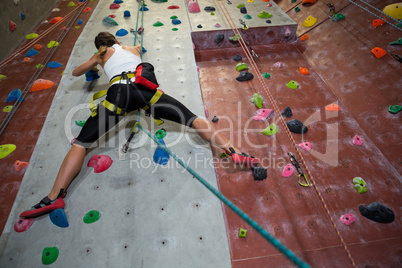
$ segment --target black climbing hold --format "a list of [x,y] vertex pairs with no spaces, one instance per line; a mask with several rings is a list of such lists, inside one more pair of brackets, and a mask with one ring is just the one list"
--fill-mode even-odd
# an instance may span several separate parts
[[218,34],[215,38],[215,43],[218,44],[222,42],[224,38],[224,35],[222,34]]
[[269,23],[267,24],[271,23],[271,20],[266,20],[266,23]]
[[395,218],[394,212],[389,208],[382,204],[378,202],[374,202],[366,206],[364,205],[360,205],[359,208],[361,215],[367,218],[376,222],[383,223],[385,223],[384,224],[393,222]]
[[291,110],[290,107],[286,107],[282,113],[281,113],[283,117],[287,117],[288,118],[292,117],[292,115],[293,115]]
[[238,61],[242,60],[242,57],[241,56],[237,54],[237,56],[236,54],[233,58],[234,61]]
[[250,73],[246,71],[242,71],[238,77],[237,76],[236,80],[241,82],[244,81],[248,81],[254,78],[253,74]]
[[220,119],[216,116],[214,116],[212,120],[213,123],[215,123]]
[[262,181],[267,178],[267,169],[266,169],[262,167],[255,167],[254,166],[253,171],[254,180],[258,181]]
[[245,7],[241,7],[240,10],[241,13],[243,14],[247,14],[247,9]]
[[202,25],[200,24],[196,26],[198,27],[196,28],[202,28]]
[[390,53],[393,57],[394,59],[402,63],[402,56],[399,55],[394,53]]
[[302,122],[297,119],[294,119],[287,122],[286,123],[290,131],[297,134],[303,134],[307,133],[308,129]]
[[215,8],[211,6],[208,6],[203,9],[207,12],[212,12],[216,10]]

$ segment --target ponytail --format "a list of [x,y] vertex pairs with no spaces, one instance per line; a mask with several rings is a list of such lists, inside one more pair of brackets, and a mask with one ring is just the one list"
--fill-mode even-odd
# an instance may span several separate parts
[[98,55],[102,60],[107,51],[107,48],[113,46],[116,42],[116,41],[115,37],[111,34],[107,32],[100,32],[95,38],[95,45],[98,50]]
[[108,46],[103,45],[101,47],[100,45],[98,52],[98,56],[101,58],[99,59],[103,59],[103,58],[107,51],[108,47]]

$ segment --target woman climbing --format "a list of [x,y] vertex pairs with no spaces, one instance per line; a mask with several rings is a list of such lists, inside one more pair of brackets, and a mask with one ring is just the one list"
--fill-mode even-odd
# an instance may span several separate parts
[[[153,66],[148,63],[141,63],[141,46],[121,46],[114,36],[107,32],[100,32],[95,39],[95,43],[98,53],[92,56],[88,61],[77,67],[71,72],[75,76],[80,76],[91,70],[97,70],[95,66],[100,65],[109,79],[110,84],[105,101],[92,110],[92,115],[86,122],[65,158],[60,168],[54,184],[49,194],[30,210],[23,212],[19,217],[36,217],[60,208],[64,208],[64,201],[65,191],[82,167],[87,150],[101,136],[107,132],[130,112],[146,106],[151,106],[148,110],[155,119],[161,118],[176,122],[195,129],[200,137],[224,150],[230,155],[235,163],[252,168],[259,164],[259,160],[241,152],[231,144],[227,138],[216,132],[209,121],[198,117],[177,100],[155,89],[157,85],[156,78],[153,82]],[[151,79],[147,81],[146,75]]]

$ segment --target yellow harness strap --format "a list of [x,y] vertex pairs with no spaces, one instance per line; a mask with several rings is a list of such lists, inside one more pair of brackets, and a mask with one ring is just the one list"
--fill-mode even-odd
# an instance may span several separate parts
[[[156,90],[155,94],[153,96],[149,102],[152,106],[153,105],[159,100],[163,93],[159,90]],[[158,126],[164,123],[164,121],[160,119],[153,118],[154,121]],[[149,108],[148,104],[141,108],[145,111],[149,109]]]

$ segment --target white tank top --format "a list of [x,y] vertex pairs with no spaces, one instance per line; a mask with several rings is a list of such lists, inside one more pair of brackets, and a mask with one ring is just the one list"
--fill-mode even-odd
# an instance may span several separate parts
[[[129,72],[127,71],[135,72],[136,68],[141,62],[141,58],[128,51],[124,50],[119,44],[115,44],[111,47],[115,49],[115,51],[113,55],[108,59],[103,68],[109,80],[110,81],[114,76],[119,75],[123,72]],[[133,82],[136,78],[132,78]],[[125,80],[120,82],[125,83]]]

